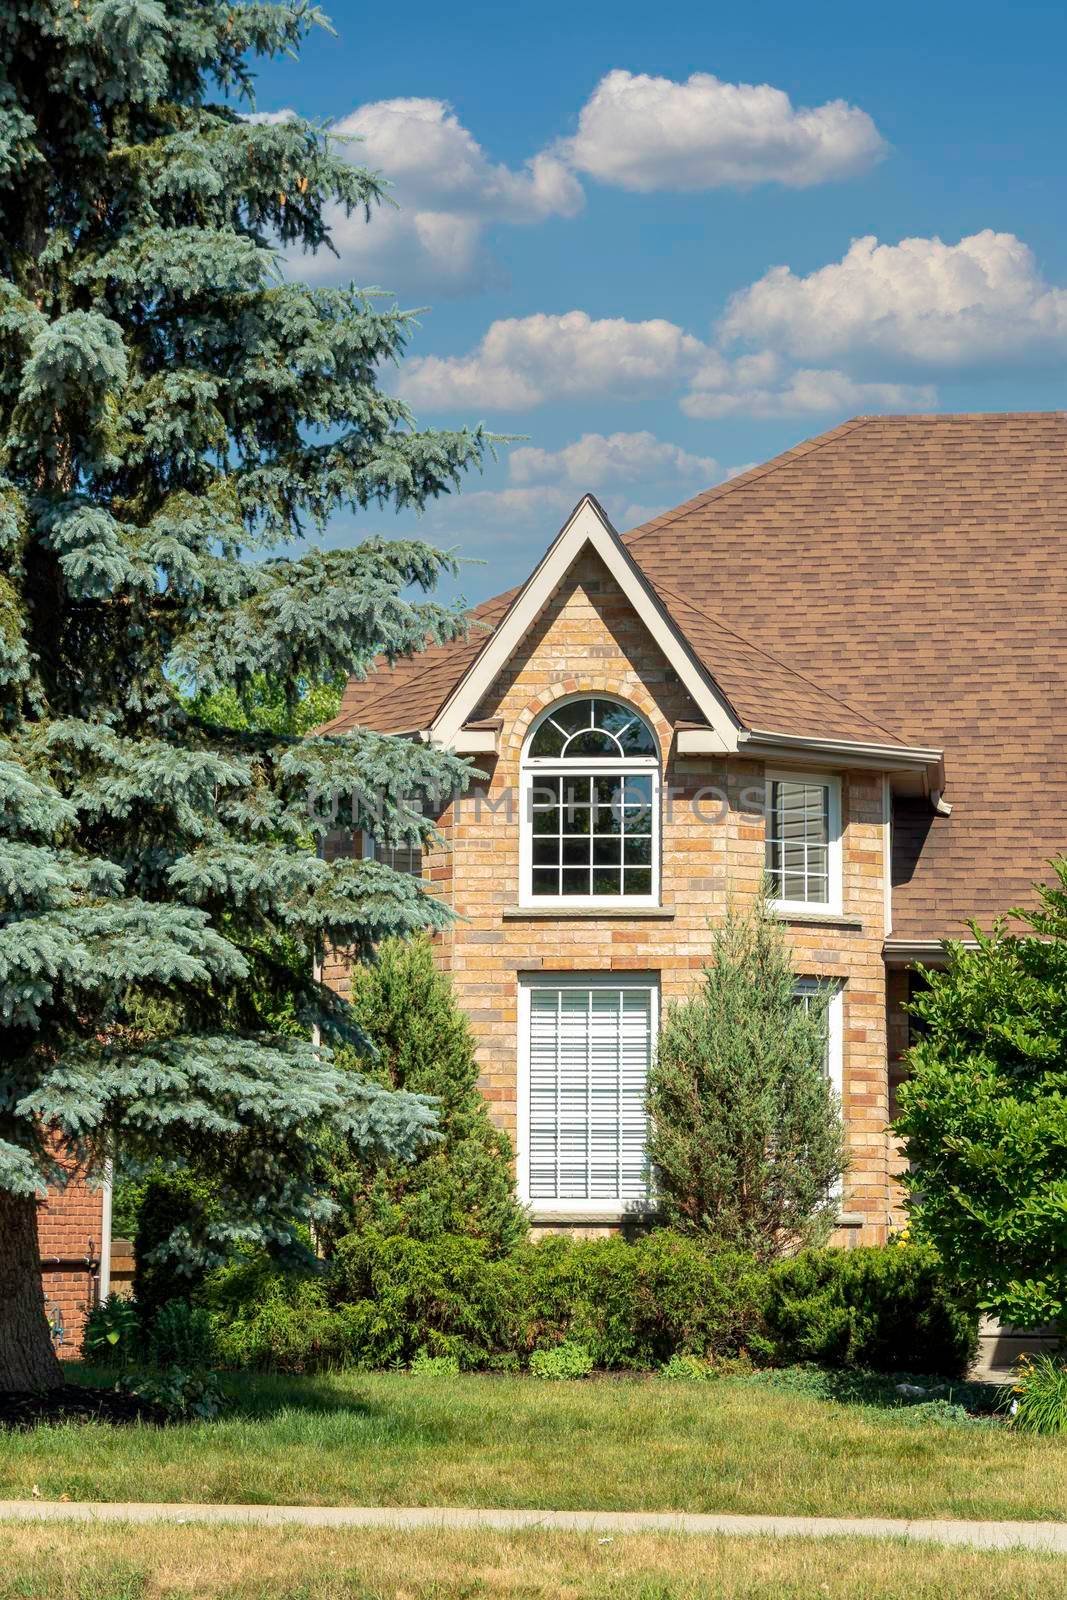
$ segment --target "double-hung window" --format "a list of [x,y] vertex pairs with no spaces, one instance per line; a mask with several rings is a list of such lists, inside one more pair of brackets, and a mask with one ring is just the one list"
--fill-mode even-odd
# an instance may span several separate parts
[[363,853],[365,859],[372,859],[391,868],[398,873],[410,875],[418,878],[422,877],[422,849],[416,845],[389,846],[377,841],[373,835],[364,832],[363,839]]
[[533,977],[520,986],[518,1173],[520,1196],[535,1212],[565,1212],[579,1216],[611,1218],[647,1208],[649,1189],[646,1098],[658,1017],[658,988],[654,977],[556,974]]
[[780,772],[766,775],[766,870],[774,903],[782,909],[812,912],[840,913],[842,906],[841,861],[841,781],[833,776],[809,775]]
[[584,697],[557,703],[542,715],[531,731],[522,759],[520,897],[522,904],[657,904],[659,891],[659,759],[656,739],[647,723],[630,707],[603,697]]

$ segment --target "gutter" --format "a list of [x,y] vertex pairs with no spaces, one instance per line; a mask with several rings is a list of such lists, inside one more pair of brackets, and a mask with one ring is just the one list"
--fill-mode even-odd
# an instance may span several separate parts
[[947,960],[946,945],[951,942],[970,950],[979,948],[974,938],[956,939],[946,936],[942,939],[887,938],[883,945],[883,956],[887,964],[893,966],[908,966],[920,962],[926,965],[937,966],[945,965]]
[[870,742],[812,738],[805,736],[777,733],[769,730],[751,729],[738,732],[738,746],[754,749],[764,754],[801,755],[820,755],[850,764],[875,766],[883,770],[923,770],[927,774],[930,792],[939,798],[944,788],[944,753],[942,749]]

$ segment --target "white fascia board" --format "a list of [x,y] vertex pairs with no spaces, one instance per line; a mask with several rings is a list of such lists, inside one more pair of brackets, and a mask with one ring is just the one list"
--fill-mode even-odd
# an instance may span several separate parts
[[435,719],[430,731],[434,744],[454,749],[457,736],[519,644],[584,546],[590,545],[603,561],[718,739],[715,749],[722,752],[736,751],[739,725],[727,703],[693,655],[592,496],[584,496],[506,614]]

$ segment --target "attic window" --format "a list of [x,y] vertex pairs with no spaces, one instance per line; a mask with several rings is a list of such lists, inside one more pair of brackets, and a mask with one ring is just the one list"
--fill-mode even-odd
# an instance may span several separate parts
[[523,903],[616,903],[654,904],[658,895],[659,758],[655,735],[640,714],[622,703],[598,697],[585,697],[558,704],[545,713],[532,731],[522,763],[522,899]]

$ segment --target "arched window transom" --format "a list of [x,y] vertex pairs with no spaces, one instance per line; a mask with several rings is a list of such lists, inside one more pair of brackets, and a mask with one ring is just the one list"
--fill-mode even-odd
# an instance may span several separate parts
[[523,760],[522,853],[523,900],[527,902],[657,903],[659,868],[659,761],[656,740],[646,721],[630,707],[603,697],[583,697],[558,703],[544,713],[530,734]]

